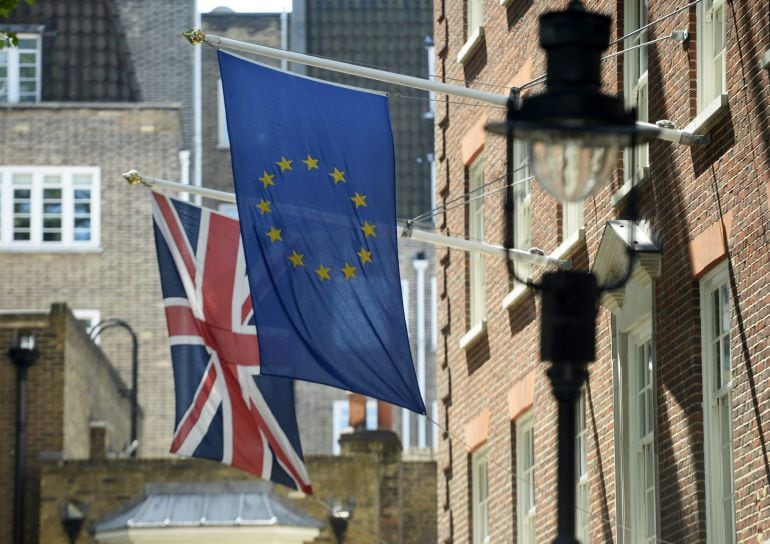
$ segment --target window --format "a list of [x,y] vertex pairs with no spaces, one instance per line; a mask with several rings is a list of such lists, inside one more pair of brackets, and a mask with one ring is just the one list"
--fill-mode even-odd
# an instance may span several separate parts
[[[513,140],[513,193],[514,197],[513,214],[514,247],[528,252],[531,247],[531,219],[530,214],[531,192],[531,177],[529,169],[527,147],[526,140]],[[515,272],[520,278],[525,279],[530,275],[531,268],[529,263],[515,262]]]
[[488,498],[489,497],[488,480],[488,471],[487,450],[485,446],[472,454],[472,518],[473,544],[485,544],[489,542]]
[[0,102],[16,103],[21,102],[39,102],[41,98],[41,43],[39,35],[31,34],[18,34],[19,41],[18,46],[0,51]]
[[583,226],[583,202],[562,202],[562,241],[565,242],[572,239],[577,240],[576,236],[578,232]]
[[657,496],[656,489],[657,467],[655,439],[655,417],[654,362],[651,335],[651,323],[647,320],[621,336],[620,351],[622,362],[621,368],[624,396],[622,401],[623,423],[622,450],[624,457],[620,462],[623,469],[622,516],[625,529],[625,542],[642,543],[655,543],[657,534]]
[[0,167],[0,247],[8,249],[70,249],[95,248],[99,247],[100,195],[100,173],[98,168],[90,167]]
[[702,279],[700,286],[704,407],[705,453],[708,542],[736,543],[736,533],[734,523],[735,512],[731,414],[731,394],[732,390],[730,332],[731,324],[728,270],[726,263]]
[[222,82],[219,78],[217,89],[217,98],[218,104],[217,111],[218,119],[217,117],[218,137],[218,147],[223,148],[230,148],[229,135],[227,125],[226,113],[223,92]]
[[467,38],[469,42],[478,33],[480,28],[482,28],[484,23],[483,0],[467,0],[466,4],[467,12]]
[[[625,40],[624,49],[634,48],[624,54],[624,94],[627,106],[636,108],[639,121],[649,121],[648,98],[648,51],[647,46],[639,46],[648,41],[648,34],[646,30],[634,34]],[[649,167],[649,144],[637,145],[635,149],[628,148],[624,155],[624,175],[627,181],[634,177],[638,180],[643,178],[645,169]],[[648,21],[648,0],[625,0],[624,9],[624,34],[629,34],[646,25]]]
[[518,544],[535,544],[535,489],[534,468],[535,464],[534,451],[534,419],[532,415],[528,415],[516,422],[516,485],[517,495],[516,500]]
[[[332,438],[332,453],[339,456],[340,450],[339,439],[343,432],[349,425],[349,400],[333,401],[332,410],[333,437]],[[377,400],[367,399],[366,406],[366,430],[377,430]]]
[[458,53],[457,57],[457,61],[464,64],[471,58],[474,53],[484,41],[484,23],[483,0],[466,0],[466,41]]
[[725,0],[703,0],[697,4],[697,31],[696,35],[697,43],[697,97],[698,111],[701,112],[724,93],[726,88],[725,70],[726,66],[725,53]]
[[217,205],[217,211],[222,214],[235,219],[238,219],[238,210],[236,204],[228,203],[221,203]]
[[589,540],[589,492],[587,458],[587,437],[586,414],[586,390],[583,388],[577,402],[576,411],[576,434],[575,438],[576,466],[575,474],[576,478],[576,516],[575,520],[576,538],[583,544],[587,544]]
[[[483,186],[484,182],[483,171],[483,156],[479,155],[471,164],[469,168],[469,203],[468,207],[469,221],[468,234],[470,239],[476,241],[484,241],[484,205]],[[469,273],[470,322],[471,328],[485,320],[485,262],[484,257],[479,251],[471,251],[469,255],[470,264]]]

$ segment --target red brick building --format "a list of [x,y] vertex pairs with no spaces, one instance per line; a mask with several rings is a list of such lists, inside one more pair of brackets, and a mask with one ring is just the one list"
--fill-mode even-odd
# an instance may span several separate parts
[[[660,140],[620,157],[613,179],[580,206],[562,206],[529,177],[522,145],[514,145],[514,212],[506,217],[503,204],[505,140],[484,131],[485,122],[504,119],[505,109],[450,99],[436,105],[436,200],[441,205],[477,189],[466,207],[449,207],[435,222],[442,232],[502,244],[506,222],[513,222],[517,249],[541,248],[547,255],[571,258],[575,268],[592,268],[602,280],[617,276],[626,267],[622,219],[632,181],[639,187],[641,220],[635,227],[635,240],[645,248],[626,287],[604,295],[597,319],[597,358],[580,402],[577,429],[577,538],[582,542],[764,542],[770,540],[770,393],[765,385],[770,375],[767,322],[770,311],[768,224],[770,220],[769,127],[770,7],[760,0],[683,2],[674,0],[590,1],[588,8],[612,15],[612,44],[602,65],[603,89],[623,96],[645,122],[669,121],[675,128],[711,138],[709,144],[688,146]],[[438,392],[445,431],[439,444],[439,542],[550,542],[556,528],[556,407],[539,353],[541,299],[509,279],[504,261],[440,248],[437,255],[439,321]],[[543,91],[544,55],[538,44],[538,16],[549,10],[567,7],[565,1],[435,1],[436,75],[447,82],[465,81],[470,87],[507,93],[513,85],[526,93]],[[518,275],[538,277],[542,269],[517,265]]]

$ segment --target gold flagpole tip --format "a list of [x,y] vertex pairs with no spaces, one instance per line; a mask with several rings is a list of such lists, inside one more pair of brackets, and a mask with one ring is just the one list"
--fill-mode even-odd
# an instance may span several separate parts
[[191,45],[198,45],[205,42],[205,35],[203,31],[199,28],[194,28],[183,33],[184,37],[188,40]]
[[131,185],[134,186],[143,183],[142,175],[136,170],[133,169],[123,174],[124,179]]

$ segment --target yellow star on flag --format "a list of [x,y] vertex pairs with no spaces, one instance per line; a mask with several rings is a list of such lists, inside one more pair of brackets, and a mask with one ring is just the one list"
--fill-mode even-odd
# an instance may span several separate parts
[[293,170],[292,166],[293,160],[289,160],[282,156],[280,161],[275,163],[276,165],[280,167],[281,172],[283,172],[287,170]]
[[375,228],[376,228],[376,224],[369,224],[367,220],[361,228],[367,239],[370,235],[376,237]]
[[362,206],[367,207],[366,201],[364,200],[368,197],[366,195],[362,195],[357,192],[356,192],[354,196],[355,197],[351,197],[351,201],[353,201],[355,205],[356,210],[357,209]]
[[277,241],[283,241],[281,235],[282,229],[277,229],[273,226],[271,226],[271,229],[266,234],[270,239],[271,243],[273,243]]
[[306,159],[302,161],[307,167],[308,171],[319,168],[317,164],[318,163],[318,159],[314,159],[311,155],[308,154]]
[[356,254],[358,255],[360,259],[362,264],[370,263],[374,262],[372,260],[372,253],[371,251],[367,251],[366,249],[362,247],[360,251]]
[[293,250],[292,254],[288,258],[292,263],[295,269],[298,266],[304,266],[303,258],[304,256],[303,254],[299,254],[296,250]]
[[271,213],[271,207],[270,209],[271,202],[263,199],[260,199],[260,203],[256,205],[257,209],[259,209],[260,213],[260,215],[264,215],[266,213]]
[[265,170],[262,177],[258,178],[258,180],[262,182],[264,186],[264,188],[266,188],[271,185],[275,185],[274,180],[273,182],[274,175],[270,174]]
[[326,267],[325,266],[321,264],[316,270],[315,268],[315,272],[319,277],[320,281],[327,280],[331,280],[331,278],[329,274],[330,270],[330,268]]
[[332,172],[328,174],[333,178],[335,185],[340,181],[345,182],[347,181],[344,176],[345,172],[344,171],[340,171],[336,166]]
[[348,280],[355,277],[356,272],[356,268],[353,266],[346,262],[344,267],[341,269],[345,276],[345,279]]

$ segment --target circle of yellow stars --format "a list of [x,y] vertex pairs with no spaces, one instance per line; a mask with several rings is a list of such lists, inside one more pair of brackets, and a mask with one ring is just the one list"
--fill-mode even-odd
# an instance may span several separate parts
[[[365,265],[373,263],[373,252],[363,245],[356,254],[359,259],[351,261],[345,261],[343,266],[333,267],[320,263],[313,271],[319,282],[332,281],[334,273],[340,273],[346,282],[357,278],[358,268],[356,264],[360,265],[362,269]],[[295,171],[295,161],[304,165],[298,167],[300,171],[309,172],[313,170],[322,170],[319,166],[319,159],[307,154],[305,158],[301,160],[291,159],[281,155],[280,160],[274,162],[275,168],[263,169],[262,175],[257,178],[265,190],[272,186],[276,186],[276,175]],[[348,183],[345,170],[340,170],[338,166],[334,166],[327,174],[334,186]],[[284,243],[283,230],[271,224],[270,229],[263,233],[269,240],[271,246],[276,243]],[[292,248],[292,252],[287,258],[293,269],[306,267],[304,254],[298,252],[296,248]],[[365,219],[359,230],[363,233],[365,245],[369,237],[377,237],[376,229],[377,225]],[[261,198],[255,206],[260,216],[273,214],[272,201]],[[356,192],[349,198],[355,210],[367,207],[367,195]]]

